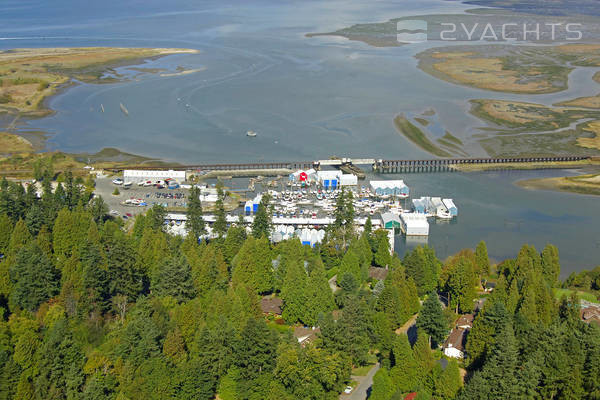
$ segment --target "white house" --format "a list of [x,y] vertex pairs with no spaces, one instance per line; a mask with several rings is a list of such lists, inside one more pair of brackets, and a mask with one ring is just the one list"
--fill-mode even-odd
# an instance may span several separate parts
[[446,356],[459,359],[463,359],[465,355],[464,345],[466,329],[453,329],[443,346],[443,351]]

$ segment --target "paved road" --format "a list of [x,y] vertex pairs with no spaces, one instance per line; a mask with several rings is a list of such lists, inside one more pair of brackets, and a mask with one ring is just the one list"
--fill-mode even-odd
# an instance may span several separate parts
[[355,380],[360,381],[359,385],[355,388],[351,394],[341,394],[339,398],[341,400],[366,400],[370,393],[370,389],[373,384],[373,377],[380,367],[380,363],[376,363],[367,374],[366,376],[362,377],[351,377]]

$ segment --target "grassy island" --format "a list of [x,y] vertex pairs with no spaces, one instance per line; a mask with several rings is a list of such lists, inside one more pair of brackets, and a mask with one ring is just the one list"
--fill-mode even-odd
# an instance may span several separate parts
[[120,80],[114,76],[109,77],[105,76],[107,72],[111,72],[115,75],[114,67],[137,63],[142,60],[174,54],[185,53],[196,53],[198,50],[186,49],[148,48],[117,48],[95,47],[93,48],[57,48],[15,49],[0,52],[0,112],[29,116],[45,116],[51,112],[44,105],[44,99],[56,93],[58,89],[76,80],[89,83],[110,83]]

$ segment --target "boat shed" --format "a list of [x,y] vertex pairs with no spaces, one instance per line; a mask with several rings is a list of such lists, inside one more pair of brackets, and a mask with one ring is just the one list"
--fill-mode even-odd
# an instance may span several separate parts
[[262,199],[262,194],[258,194],[254,199],[252,203],[253,203],[253,207],[252,210],[255,214],[258,210],[259,206]]
[[174,179],[179,182],[184,182],[186,179],[186,171],[164,170],[124,170],[124,175],[123,180],[127,182],[132,182],[134,183],[150,181],[154,182],[158,180]]
[[446,211],[446,208],[442,201],[443,200],[439,197],[433,197],[429,198],[429,203],[428,210],[430,213],[434,213],[437,214],[440,210],[442,211]]
[[317,171],[318,182],[326,189],[336,189],[338,186],[341,173],[338,171],[327,170],[323,171]]
[[386,180],[382,181],[370,181],[370,188],[372,192],[380,196],[388,196],[390,195],[395,196],[408,197],[410,193],[408,186],[401,180]]
[[406,236],[428,236],[429,232],[429,224],[425,215],[418,213],[402,213],[401,216],[401,228]]
[[421,198],[412,200],[413,206],[416,213],[425,214],[427,210],[427,207],[429,202],[429,198],[425,197],[421,197]]
[[458,214],[458,210],[452,199],[443,199],[442,201],[444,205],[447,209],[451,216],[457,216]]
[[294,172],[289,175],[289,180],[293,182],[307,182],[308,180],[308,173],[305,171],[299,170]]
[[340,177],[340,186],[354,186],[358,185],[358,178],[356,175],[352,174],[342,174]]
[[382,214],[381,215],[383,226],[386,229],[400,229],[401,227],[401,221],[400,217],[396,214],[387,212]]

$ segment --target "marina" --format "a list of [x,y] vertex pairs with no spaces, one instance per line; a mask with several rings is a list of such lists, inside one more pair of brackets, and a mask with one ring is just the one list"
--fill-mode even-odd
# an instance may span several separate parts
[[[313,246],[321,242],[325,235],[325,229],[336,222],[335,211],[343,202],[345,208],[351,202],[354,215],[354,224],[359,232],[369,220],[374,229],[381,228],[389,231],[390,244],[393,249],[395,235],[400,232],[407,237],[426,237],[430,234],[428,218],[450,220],[459,214],[453,199],[436,197],[422,197],[409,202],[410,190],[403,180],[372,180],[364,185],[358,185],[358,177],[338,170],[318,170],[312,169],[293,171],[287,178],[281,177],[265,182],[261,176],[248,182],[248,191],[256,192],[252,199],[240,200],[240,206],[226,216],[228,224],[244,223],[249,230],[266,194],[270,200],[269,207],[273,229],[270,238],[274,243],[297,236],[304,244]],[[124,170],[123,179],[118,178],[113,181],[114,185],[122,184],[125,190],[134,184],[139,187],[152,187],[170,190],[188,188],[197,185],[200,189],[200,200],[204,207],[213,207],[218,198],[216,189],[207,185],[199,185],[187,181],[194,174],[172,170]],[[186,213],[171,213],[164,218],[171,232],[185,235]],[[124,201],[123,205],[141,207],[167,204],[153,199],[149,193],[145,198],[131,198]],[[180,199],[180,207],[186,207],[185,195],[167,193],[155,196]],[[203,218],[209,225],[207,239],[213,236],[210,226],[217,218],[212,214],[206,214]]]

